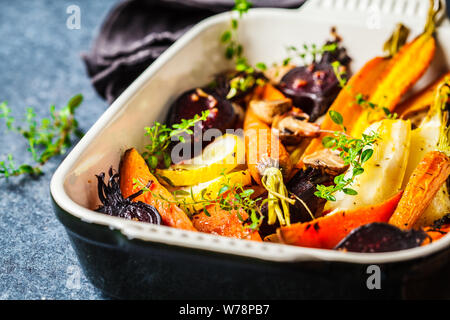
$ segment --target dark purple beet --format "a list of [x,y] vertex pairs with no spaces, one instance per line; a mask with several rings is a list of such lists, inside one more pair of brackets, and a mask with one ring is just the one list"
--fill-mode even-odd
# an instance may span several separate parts
[[[167,122],[169,126],[180,123],[182,119],[192,119],[196,115],[200,115],[204,111],[209,110],[209,115],[206,121],[197,122],[194,132],[201,132],[203,135],[198,135],[185,136],[187,143],[191,144],[191,155],[178,155],[184,160],[196,155],[194,149],[198,152],[201,148],[193,149],[193,143],[201,140],[205,131],[209,129],[217,129],[224,133],[226,129],[234,128],[237,119],[237,115],[230,101],[209,89],[196,88],[188,91],[180,95],[170,108]],[[212,141],[203,141],[201,147],[204,147]]]
[[284,75],[279,85],[280,90],[287,96],[292,99],[294,106],[298,107],[310,116],[310,121],[315,121],[320,115],[324,114],[338,94],[340,90],[339,83],[334,73],[333,68],[329,63],[314,63],[308,66],[302,66],[294,68]]
[[173,104],[170,109],[168,120],[169,125],[180,123],[182,119],[192,119],[196,115],[200,115],[204,111],[209,110],[210,112],[207,121],[202,121],[201,126],[203,131],[213,128],[216,128],[223,132],[229,128],[233,128],[236,120],[236,115],[231,102],[217,94],[207,89],[196,88],[188,91],[179,96],[177,100]]
[[[332,182],[332,177],[321,172],[320,170],[309,167],[305,170],[301,170],[296,173],[286,185],[287,189],[290,194],[294,194],[304,202],[308,207],[310,211],[314,214],[322,208],[326,200],[317,197],[313,194],[318,190],[316,188],[318,184],[326,184]],[[302,203],[297,200],[295,204],[290,206],[291,216],[296,217],[299,221],[303,222],[311,220],[310,215]]]
[[335,249],[344,250],[354,252],[370,253],[381,252],[386,252],[402,250],[420,246],[428,236],[427,233],[420,229],[418,230],[411,229],[411,230],[404,231],[392,225],[385,223],[370,223],[355,229],[336,246]]
[[96,211],[102,213],[112,216],[115,216],[131,220],[135,220],[155,224],[161,224],[161,217],[156,208],[140,201],[134,202],[132,200],[142,194],[142,191],[139,191],[127,198],[123,198],[121,193],[118,173],[114,174],[112,168],[109,171],[110,178],[107,184],[104,182],[105,174],[101,173],[97,176],[98,184],[98,196],[103,205],[99,207]]

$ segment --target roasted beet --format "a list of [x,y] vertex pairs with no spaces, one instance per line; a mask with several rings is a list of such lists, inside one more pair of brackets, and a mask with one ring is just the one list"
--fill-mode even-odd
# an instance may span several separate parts
[[320,61],[314,61],[309,65],[296,67],[292,69],[283,76],[279,84],[279,88],[284,94],[292,99],[294,105],[310,115],[310,121],[314,121],[320,116],[325,113],[341,89],[340,85],[333,68],[332,63],[339,62],[340,66],[347,69],[351,59],[347,54],[346,49],[339,45],[341,40],[339,36],[332,30],[335,40],[326,42],[325,46],[335,45],[335,49],[323,52]]
[[338,94],[340,90],[339,83],[334,73],[333,68],[330,64],[323,63],[319,64],[314,63],[308,66],[302,66],[294,68],[285,75],[280,82],[279,87],[286,96],[292,99],[294,105],[310,115],[310,121],[315,121],[320,115],[324,114]]
[[[186,143],[192,144],[191,149],[191,154],[183,155],[178,155],[183,159],[187,159],[198,154],[201,148],[193,148],[193,143],[198,142],[202,139],[205,131],[209,129],[217,129],[224,133],[226,129],[233,128],[237,119],[237,114],[231,102],[211,90],[196,88],[183,93],[173,104],[170,109],[167,122],[170,126],[174,124],[180,123],[182,119],[192,119],[195,115],[199,115],[204,111],[209,110],[209,115],[206,121],[198,122],[195,126],[194,134],[186,137]],[[202,141],[202,147],[213,141]],[[202,134],[195,134],[195,132],[202,133]]]
[[207,89],[196,88],[183,93],[172,105],[169,113],[168,124],[171,125],[181,122],[182,119],[192,119],[195,115],[199,115],[204,111],[209,110],[209,115],[207,120],[201,122],[200,126],[203,131],[213,128],[216,128],[223,132],[229,128],[233,128],[236,117],[234,109],[230,101]]
[[413,229],[404,231],[392,225],[385,223],[370,223],[355,229],[336,246],[335,249],[356,252],[368,253],[381,252],[386,252],[402,250],[420,246],[428,236],[427,233],[422,230],[415,230]]
[[[286,186],[289,192],[302,200],[308,207],[310,211],[314,214],[321,210],[326,200],[317,197],[313,194],[318,190],[316,188],[318,184],[326,184],[332,182],[332,177],[324,173],[320,170],[311,168],[307,168],[306,170],[301,170],[295,174],[287,184]],[[302,221],[302,222],[311,220],[311,217],[304,205],[297,199],[296,204],[290,207],[291,216],[297,217],[298,221]]]
[[113,216],[115,216],[132,220],[146,222],[154,224],[161,224],[161,217],[156,208],[140,201],[134,202],[132,200],[142,194],[142,190],[135,193],[127,198],[123,198],[121,193],[118,173],[114,174],[112,168],[109,171],[110,178],[107,184],[104,183],[105,174],[101,173],[97,176],[98,184],[98,196],[103,205],[99,207],[96,211]]

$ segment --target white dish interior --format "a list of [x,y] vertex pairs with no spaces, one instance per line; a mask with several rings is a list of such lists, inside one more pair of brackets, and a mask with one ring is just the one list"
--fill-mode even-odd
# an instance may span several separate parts
[[[178,95],[188,89],[208,83],[213,75],[230,67],[223,55],[224,47],[219,41],[220,34],[227,28],[230,20],[230,13],[223,13],[205,20],[193,28],[171,47],[140,76],[106,111],[62,163],[52,178],[51,191],[53,198],[61,208],[86,222],[102,224],[121,231],[126,237],[139,239],[276,261],[326,260],[359,263],[381,263],[405,260],[428,255],[450,245],[450,235],[427,246],[397,252],[372,254],[350,253],[233,239],[126,220],[101,214],[91,210],[99,205],[95,175],[108,170],[110,166],[117,169],[121,155],[127,149],[134,146],[141,151],[146,141],[143,128],[152,124],[155,120],[164,121],[169,106]],[[402,22],[412,29],[411,38],[419,33],[424,24],[427,1],[408,1],[408,8],[406,1],[370,1],[356,0],[310,0],[307,5],[299,10],[269,9],[253,9],[240,24],[240,42],[244,44],[245,52],[251,63],[264,62],[269,65],[273,62],[281,62],[286,56],[286,46],[316,43],[320,45],[328,39],[330,28],[335,25],[352,60],[351,67],[353,73],[374,56],[381,55],[383,43],[389,36],[396,22]],[[441,72],[450,69],[450,28],[443,26],[437,32],[438,46],[433,64],[416,86],[416,90],[428,83]],[[373,4],[380,4],[379,17],[374,17]],[[374,19],[373,25],[367,22]]]

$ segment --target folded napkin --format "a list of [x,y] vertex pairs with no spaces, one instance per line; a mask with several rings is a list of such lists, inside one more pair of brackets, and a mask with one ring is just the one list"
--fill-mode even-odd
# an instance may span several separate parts
[[[195,24],[208,16],[232,9],[235,0],[128,0],[119,3],[109,14],[103,24],[90,52],[82,54],[88,73],[97,92],[111,104],[132,81],[138,77],[157,57],[190,28]],[[265,7],[298,8],[306,0],[252,0],[253,7]]]

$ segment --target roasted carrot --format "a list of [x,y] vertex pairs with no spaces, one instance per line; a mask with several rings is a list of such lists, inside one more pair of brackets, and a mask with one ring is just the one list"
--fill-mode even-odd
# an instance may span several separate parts
[[229,237],[259,241],[262,241],[258,232],[244,227],[241,219],[240,221],[238,213],[243,220],[245,220],[249,217],[245,210],[242,209],[229,211],[222,208],[216,203],[206,206],[207,214],[204,210],[198,214],[194,215],[192,220],[194,226],[198,231]]
[[401,197],[402,192],[400,192],[383,203],[374,206],[364,207],[358,209],[347,211],[336,211],[306,223],[296,223],[289,226],[277,228],[277,234],[282,243],[306,247],[329,249],[334,248],[349,232],[358,227],[373,222],[387,222],[394,211]]
[[287,202],[291,203],[294,201],[289,199],[287,191],[283,181],[290,173],[292,166],[289,154],[281,142],[276,135],[272,134],[270,127],[259,119],[250,108],[246,113],[244,120],[244,130],[246,146],[246,160],[249,172],[255,181],[260,185],[264,186],[268,192],[269,203],[268,204],[268,224],[275,224],[277,217],[281,225],[290,224],[289,207]]
[[120,175],[120,186],[123,197],[125,198],[137,192],[141,188],[134,183],[138,181],[145,186],[150,182],[150,192],[145,192],[133,200],[136,201],[141,201],[155,207],[161,216],[162,220],[165,225],[187,230],[196,231],[191,221],[184,211],[170,201],[174,201],[174,197],[165,187],[160,184],[156,178],[150,171],[145,161],[136,149],[133,148],[126,151],[122,158],[119,171]]
[[389,223],[403,229],[411,229],[423,213],[448,177],[450,173],[450,159],[445,153],[438,151],[429,151],[413,172],[407,184],[402,197],[397,208],[389,221]]
[[271,133],[270,127],[259,119],[252,110],[247,110],[244,121],[244,127],[246,147],[246,158],[249,172],[256,182],[261,186],[261,178],[263,174],[263,170],[267,167],[279,164],[279,166],[283,172],[284,176],[288,175],[292,167],[290,160],[289,154],[279,139]]
[[398,105],[394,110],[398,115],[401,119],[407,119],[411,115],[429,109],[434,100],[436,90],[439,85],[448,77],[450,78],[450,71],[439,77],[426,87],[415,94],[403,102]]
[[350,132],[353,137],[360,137],[363,131],[372,123],[382,119],[386,116],[385,110],[393,111],[403,96],[417,81],[425,72],[428,68],[434,56],[436,46],[436,42],[434,37],[436,12],[433,8],[433,1],[430,1],[431,5],[428,18],[424,32],[412,41],[405,45],[389,60],[389,64],[381,75],[381,80],[378,84],[368,100],[378,108],[374,109],[368,108],[362,112],[355,125]]

